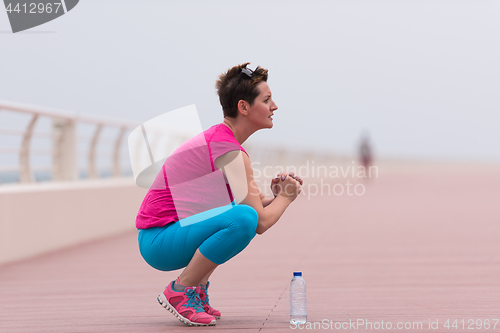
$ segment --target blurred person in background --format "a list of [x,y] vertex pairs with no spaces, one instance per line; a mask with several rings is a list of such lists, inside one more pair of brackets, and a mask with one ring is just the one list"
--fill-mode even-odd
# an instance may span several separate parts
[[370,172],[369,168],[372,164],[373,162],[373,158],[372,149],[370,141],[368,132],[365,131],[362,135],[361,142],[359,148],[359,154],[360,164],[362,167],[363,165],[365,178],[369,177],[369,172]]

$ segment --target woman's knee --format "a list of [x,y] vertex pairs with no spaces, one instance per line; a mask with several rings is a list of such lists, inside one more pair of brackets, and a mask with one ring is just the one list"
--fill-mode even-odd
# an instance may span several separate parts
[[253,237],[255,234],[258,222],[258,214],[255,209],[247,205],[241,204],[235,206],[232,208],[233,220],[238,226],[238,230]]

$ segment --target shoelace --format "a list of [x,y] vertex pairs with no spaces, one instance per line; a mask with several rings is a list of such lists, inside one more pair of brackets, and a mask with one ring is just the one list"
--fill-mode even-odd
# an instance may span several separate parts
[[205,306],[203,305],[208,305],[209,303],[209,298],[208,293],[204,290],[202,290],[202,292],[205,296],[205,299],[203,300],[201,300],[202,305]]
[[188,299],[184,306],[194,308],[196,312],[204,312],[204,310],[201,304],[201,300],[197,294],[195,289],[187,289],[189,290],[185,290],[185,295],[186,295]]

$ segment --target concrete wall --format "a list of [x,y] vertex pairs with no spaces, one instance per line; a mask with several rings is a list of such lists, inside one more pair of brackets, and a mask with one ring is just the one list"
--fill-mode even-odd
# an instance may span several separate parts
[[122,179],[106,179],[69,182],[58,182],[34,184],[17,184],[0,186],[0,264],[15,261],[80,243],[108,236],[135,229],[135,218],[141,202],[147,191],[135,185],[132,178]]

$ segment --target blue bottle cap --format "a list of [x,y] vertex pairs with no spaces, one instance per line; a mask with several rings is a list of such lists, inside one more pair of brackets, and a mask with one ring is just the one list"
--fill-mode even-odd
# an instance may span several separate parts
[[293,273],[295,278],[297,276],[302,276],[302,272],[295,272]]

